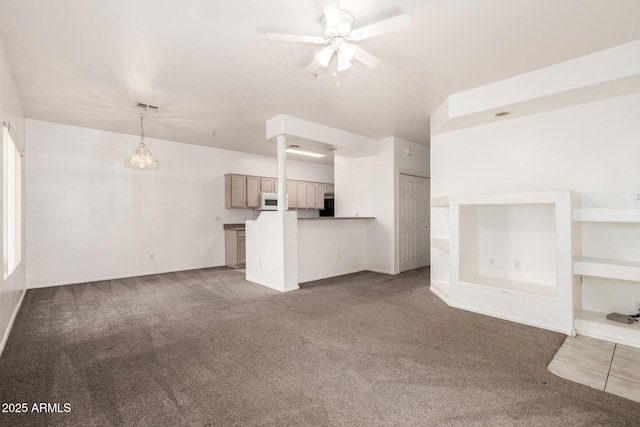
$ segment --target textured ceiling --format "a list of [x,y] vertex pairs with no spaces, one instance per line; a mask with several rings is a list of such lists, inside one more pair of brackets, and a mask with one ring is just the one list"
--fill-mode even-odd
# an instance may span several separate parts
[[[161,107],[158,112],[148,113],[144,132],[151,137],[275,156],[275,145],[265,142],[265,121],[282,113],[378,139],[393,135],[426,145],[429,140],[429,116],[448,95],[640,38],[640,0],[376,0],[342,0],[342,8],[355,14],[357,28],[402,13],[409,13],[413,24],[407,29],[365,41],[359,44],[384,61],[380,67],[372,71],[357,63],[336,87],[334,78],[324,73],[315,78],[303,72],[320,47],[265,41],[266,32],[320,35],[321,0],[250,0],[240,1],[186,0],[120,0],[98,1],[76,0],[0,0],[0,37],[28,118],[138,135],[139,121],[134,105],[140,101]],[[330,155],[322,162],[333,162]]]

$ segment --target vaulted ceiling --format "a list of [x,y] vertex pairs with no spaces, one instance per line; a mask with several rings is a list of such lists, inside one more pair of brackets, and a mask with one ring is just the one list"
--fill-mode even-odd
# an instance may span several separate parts
[[[156,105],[160,110],[146,113],[145,132],[149,137],[275,156],[275,145],[265,142],[265,121],[282,113],[374,138],[381,138],[393,135],[426,145],[429,140],[429,116],[448,95],[640,38],[640,0],[341,0],[342,8],[354,14],[357,28],[402,13],[411,14],[410,28],[361,42],[361,46],[382,59],[383,64],[373,71],[357,63],[337,82],[330,74],[309,75],[304,72],[318,50],[315,46],[265,41],[266,32],[321,35],[322,0],[173,0],[0,0],[0,38],[28,118],[131,134],[139,133],[138,102]],[[332,163],[331,155],[321,161]]]

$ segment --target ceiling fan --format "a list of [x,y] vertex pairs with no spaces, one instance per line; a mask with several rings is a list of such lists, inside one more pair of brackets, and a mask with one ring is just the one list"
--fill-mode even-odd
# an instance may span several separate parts
[[357,45],[361,41],[387,33],[405,28],[410,25],[410,19],[408,14],[403,14],[366,26],[353,30],[354,18],[352,14],[340,8],[340,0],[323,0],[323,9],[324,15],[321,20],[323,31],[323,37],[311,36],[268,33],[266,39],[270,41],[303,43],[326,46],[315,54],[315,60],[307,67],[307,72],[314,73],[321,68],[328,68],[334,59],[337,61],[337,71],[343,71],[349,69],[354,59],[373,70],[382,63],[380,59]]

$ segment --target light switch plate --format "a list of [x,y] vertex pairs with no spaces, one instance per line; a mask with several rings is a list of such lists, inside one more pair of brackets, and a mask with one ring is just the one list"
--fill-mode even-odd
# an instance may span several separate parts
[[640,203],[640,191],[635,191],[634,194],[634,202],[636,203]]

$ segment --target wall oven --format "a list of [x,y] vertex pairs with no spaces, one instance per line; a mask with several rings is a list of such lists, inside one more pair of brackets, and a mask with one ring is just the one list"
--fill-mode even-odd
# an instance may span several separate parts
[[324,217],[334,217],[334,194],[330,193],[325,193],[324,198],[324,209],[319,210],[319,216]]

